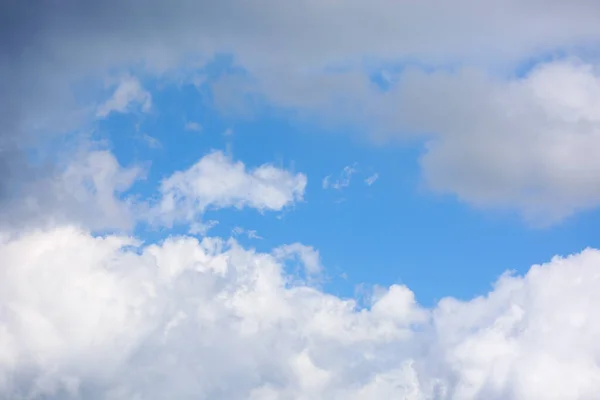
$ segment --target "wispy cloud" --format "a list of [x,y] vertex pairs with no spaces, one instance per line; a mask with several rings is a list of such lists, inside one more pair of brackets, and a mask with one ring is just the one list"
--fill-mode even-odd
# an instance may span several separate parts
[[196,122],[190,121],[185,124],[184,129],[187,131],[194,131],[199,132],[203,130],[203,128],[200,124]]
[[238,236],[245,235],[250,239],[263,239],[263,237],[259,236],[256,230],[248,230],[243,228],[239,226],[237,226],[232,229],[232,235],[234,236]]
[[142,134],[141,137],[144,141],[150,148],[157,149],[162,147],[162,143],[156,138],[150,135],[146,134]]
[[195,235],[205,236],[208,232],[210,230],[219,224],[219,222],[215,220],[209,220],[205,222],[201,221],[198,221],[191,224],[190,225],[189,233]]
[[233,207],[239,209],[248,207],[263,211],[279,211],[303,199],[307,180],[304,174],[297,174],[266,164],[251,169],[221,152],[215,151],[204,156],[195,164],[186,170],[176,172],[161,182],[159,199],[151,208],[148,217],[156,223],[161,222],[169,226],[175,223],[194,223],[210,207],[222,208]]
[[379,175],[378,173],[374,173],[374,174],[365,179],[364,181],[368,187],[372,185],[379,179]]
[[357,172],[356,168],[356,164],[349,166],[345,166],[340,174],[338,179],[332,182],[331,175],[325,177],[322,182],[322,187],[325,189],[331,188],[336,190],[340,190],[349,186],[351,182],[352,176]]

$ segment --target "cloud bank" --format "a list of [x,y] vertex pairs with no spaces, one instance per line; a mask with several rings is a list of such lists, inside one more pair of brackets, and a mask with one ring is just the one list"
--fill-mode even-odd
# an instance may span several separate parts
[[[600,320],[597,316],[600,252],[593,250],[531,268],[525,276],[502,276],[488,295],[463,302],[448,297],[431,310],[418,306],[409,288],[395,285],[378,294],[367,309],[358,309],[354,301],[331,296],[313,287],[293,284],[280,261],[281,252],[308,250],[297,245],[268,254],[242,248],[237,242],[210,238],[173,237],[160,244],[142,245],[134,238],[110,235],[96,238],[81,230],[65,226],[2,239],[0,250],[3,267],[0,271],[0,395],[5,398],[163,399],[167,398],[234,399],[486,399],[524,400],[534,398],[569,400],[594,399],[600,390],[599,346]],[[315,260],[301,256],[300,260],[310,269]]]
[[[186,0],[162,1],[127,0],[103,2],[101,7],[90,1],[40,2],[34,8],[16,0],[1,3],[0,83],[0,163],[1,173],[0,193],[10,193],[17,182],[44,172],[28,168],[22,153],[43,134],[62,132],[79,127],[95,115],[101,116],[136,102],[146,110],[151,100],[133,80],[119,88],[109,103],[82,102],[94,93],[80,93],[81,82],[104,82],[112,71],[134,70],[142,75],[180,74],[204,63],[216,53],[229,53],[248,73],[259,92],[274,105],[327,114],[326,120],[360,123],[378,139],[391,136],[404,138],[417,132],[435,136],[423,161],[424,181],[435,191],[452,193],[474,205],[514,209],[531,219],[555,222],[579,210],[598,206],[600,199],[591,187],[598,187],[593,156],[588,155],[597,147],[597,120],[589,113],[576,116],[568,110],[573,106],[594,110],[597,94],[595,45],[600,39],[597,17],[600,9],[596,1],[523,0],[491,1],[458,0],[444,5],[434,0],[416,2],[299,0],[292,3],[269,0],[207,2]],[[395,95],[382,95],[369,81],[369,73],[409,64],[436,71],[451,70],[452,74],[409,74],[400,78],[391,73],[388,82],[403,82]],[[514,69],[533,59],[547,64],[524,80],[513,76]],[[584,66],[554,65],[555,51],[583,58]],[[556,92],[568,94],[571,104],[556,100]],[[561,158],[561,162],[548,162],[551,155]],[[233,92],[244,90],[238,81]]]

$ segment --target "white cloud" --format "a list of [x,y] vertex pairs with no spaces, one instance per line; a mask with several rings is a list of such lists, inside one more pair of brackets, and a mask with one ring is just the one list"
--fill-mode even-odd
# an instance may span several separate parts
[[[322,268],[314,251],[296,243],[264,255],[218,239],[175,238],[142,248],[134,238],[111,236],[99,238],[69,226],[46,230],[3,231],[0,240],[0,398],[35,398],[142,399],[180,398],[227,399],[363,399],[458,400],[501,399],[588,400],[600,393],[600,320],[598,316],[600,251],[594,250],[534,268],[524,277],[502,277],[488,296],[464,302],[448,298],[429,311],[417,305],[408,287],[393,286],[376,296],[369,310],[357,310],[354,303],[309,287],[292,285],[281,264],[289,254],[298,254],[308,271]],[[407,73],[398,83],[400,90],[374,95],[361,72],[330,77],[318,72],[331,65],[369,57],[395,61],[408,58],[442,63],[474,60],[489,67],[505,57],[510,62],[534,49],[565,48],[587,37],[592,44],[600,38],[597,1],[505,1],[500,8],[495,2],[461,0],[442,6],[432,0],[417,2],[362,1],[234,2],[139,2],[135,0],[104,3],[99,8],[89,1],[60,9],[49,3],[30,9],[20,2],[0,2],[0,14],[12,21],[0,37],[0,146],[0,190],[7,193],[23,184],[10,154],[39,131],[65,131],[79,120],[72,84],[111,68],[143,62],[154,71],[178,64],[181,54],[232,50],[271,99],[284,106],[321,107],[339,116],[373,119],[388,133],[407,129],[433,135],[423,162],[427,182],[437,190],[454,192],[473,204],[517,207],[528,213],[541,211],[556,218],[598,203],[596,173],[598,80],[592,67],[551,63],[523,80],[498,81],[468,70],[455,75]],[[155,216],[168,222],[183,221],[202,232],[201,214],[208,207],[250,207],[277,211],[303,198],[307,177],[265,165],[249,171],[218,152],[164,181]],[[96,230],[131,224],[131,204],[119,197],[141,173],[138,168],[122,168],[111,153],[99,151],[78,159],[21,201],[54,224],[73,220]],[[96,112],[99,117],[137,105],[147,112],[152,99],[132,77]],[[14,210],[2,207],[2,219]]]
[[302,174],[294,174],[267,164],[249,170],[242,162],[236,162],[221,152],[215,151],[205,156],[186,171],[177,172],[163,181],[160,186],[160,198],[150,211],[150,219],[169,225],[176,222],[193,223],[205,210],[211,207],[216,208],[233,207],[241,209],[247,207],[263,211],[271,210],[278,211],[303,199],[307,178]]
[[209,220],[205,222],[199,221],[198,221],[191,223],[190,226],[189,233],[195,235],[206,236],[209,230],[210,230],[219,224],[219,222],[215,220]]
[[150,93],[144,90],[139,82],[135,77],[127,76],[120,81],[112,96],[104,103],[98,107],[96,115],[101,118],[108,116],[112,112],[124,113],[129,111],[135,106],[139,106],[142,112],[147,112],[151,109],[152,102]]
[[[145,199],[126,194],[137,179],[143,178],[145,170],[138,166],[123,167],[110,151],[84,148],[73,155],[69,155],[70,161],[59,167],[50,178],[41,179],[21,185],[10,201],[5,203],[4,213],[0,214],[0,226],[11,227],[15,229],[71,223],[87,227],[93,231],[133,229],[140,221],[169,226],[175,223],[189,224],[189,233],[203,236],[218,223],[214,220],[202,221],[203,213],[210,208],[253,208],[259,211],[280,211],[302,200],[307,182],[306,176],[300,173],[294,174],[267,164],[248,170],[243,163],[234,161],[220,152],[209,153],[187,170],[176,172],[161,182],[156,194],[149,199]],[[249,238],[260,239],[256,231],[249,230],[245,233]]]
[[322,183],[322,187],[325,189],[332,188],[336,190],[340,190],[349,186],[351,181],[352,176],[356,173],[355,165],[353,166],[345,166],[340,174],[339,179],[335,180],[336,181],[331,181],[331,176],[327,176],[323,179]]
[[307,246],[300,243],[294,243],[292,244],[280,246],[273,250],[273,253],[276,258],[283,261],[284,260],[297,258],[300,260],[307,275],[316,275],[322,272],[322,267],[319,252],[311,246]]
[[290,286],[276,257],[243,249],[235,243],[209,238],[200,241],[184,237],[171,238],[161,244],[139,247],[134,238],[111,236],[96,238],[73,228],[65,227],[0,239],[0,303],[0,395],[9,398],[66,398],[70,391],[75,398],[97,399],[172,398],[232,399],[387,399],[464,400],[489,399],[524,400],[534,399],[578,400],[593,399],[600,390],[599,345],[600,321],[595,307],[600,304],[599,279],[600,251],[592,250],[532,268],[525,277],[503,276],[488,296],[462,302],[448,297],[430,310],[418,306],[409,288],[395,285],[378,294],[368,310],[357,310],[354,303],[305,286]]
[[371,186],[372,185],[379,179],[379,175],[378,173],[374,173],[374,174],[365,179],[365,183],[367,186]]
[[192,131],[201,132],[203,128],[202,127],[199,123],[195,122],[187,122],[185,125],[184,129],[187,131]]
[[250,230],[242,228],[242,227],[237,226],[232,229],[232,235],[237,236],[243,235],[245,234],[246,235],[248,239],[264,239],[260,236],[259,236],[256,230]]

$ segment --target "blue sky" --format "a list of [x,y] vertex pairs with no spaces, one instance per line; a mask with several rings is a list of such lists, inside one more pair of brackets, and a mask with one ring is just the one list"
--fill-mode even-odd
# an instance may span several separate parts
[[[224,237],[235,236],[241,242],[262,251],[287,243],[298,242],[313,246],[319,250],[326,270],[323,286],[326,291],[344,297],[354,297],[361,286],[403,284],[412,288],[421,304],[431,305],[447,296],[466,299],[486,294],[492,289],[491,283],[508,269],[522,275],[533,265],[552,258],[556,254],[571,254],[599,244],[594,232],[600,217],[599,212],[589,211],[548,226],[533,226],[516,213],[472,207],[450,194],[438,194],[424,187],[419,164],[423,149],[423,141],[394,146],[381,145],[368,142],[360,131],[349,133],[341,129],[319,126],[318,122],[299,120],[272,106],[258,105],[249,116],[238,118],[225,115],[208,101],[211,97],[210,80],[231,71],[226,58],[222,69],[210,64],[208,77],[200,90],[192,84],[171,85],[149,80],[144,85],[152,97],[152,112],[113,113],[97,125],[97,136],[107,139],[116,156],[123,165],[139,163],[147,166],[147,176],[127,193],[143,197],[151,195],[162,179],[179,170],[185,170],[212,150],[222,150],[252,169],[266,163],[306,174],[308,178],[304,201],[282,211],[260,213],[252,209],[221,209],[207,212],[205,219],[220,222],[209,233]],[[331,181],[343,179],[344,167],[352,167],[356,172],[352,174],[348,186],[337,189],[323,187],[322,180],[329,175]],[[186,231],[186,226],[160,233],[146,227],[139,228],[139,236],[151,241]],[[233,234],[235,227],[256,231],[260,239]],[[370,187],[365,180],[375,174],[379,177]]]
[[591,400],[600,394],[600,238],[596,231],[600,223],[600,5],[590,0],[454,0],[450,1],[330,0],[107,0],[100,2],[0,2],[0,398],[114,400],[389,400]]

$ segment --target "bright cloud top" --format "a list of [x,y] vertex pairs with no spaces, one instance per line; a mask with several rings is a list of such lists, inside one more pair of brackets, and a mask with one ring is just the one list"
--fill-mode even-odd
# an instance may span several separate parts
[[[307,286],[291,285],[277,254],[258,253],[241,248],[235,241],[174,237],[161,244],[139,247],[135,239],[117,236],[93,237],[77,229],[63,227],[1,240],[0,298],[2,321],[0,332],[0,394],[12,398],[23,397],[107,399],[309,399],[445,399],[568,400],[593,399],[600,390],[599,346],[600,320],[594,306],[600,302],[600,252],[593,250],[533,268],[525,277],[502,276],[488,296],[464,302],[449,298],[428,310],[417,305],[409,288],[395,285],[377,295],[368,309],[358,310],[353,300],[344,300]],[[279,252],[302,250],[297,246]]]
[[266,164],[250,170],[241,162],[235,162],[219,150],[205,156],[186,171],[177,172],[163,181],[160,186],[160,199],[150,212],[151,217],[169,225],[177,222],[192,223],[209,207],[220,208],[229,207],[242,208],[249,207],[262,211],[278,211],[298,201],[302,201],[307,183],[306,175],[300,173],[296,174]]

